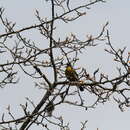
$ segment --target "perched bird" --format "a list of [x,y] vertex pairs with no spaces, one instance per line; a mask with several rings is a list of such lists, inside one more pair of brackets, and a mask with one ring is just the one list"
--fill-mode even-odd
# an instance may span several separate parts
[[52,115],[53,110],[54,112],[54,105],[52,101],[50,101],[46,106],[46,111],[49,117],[53,116]]
[[[66,67],[65,74],[68,80],[71,81],[79,81],[78,75],[69,62]],[[80,91],[84,91],[84,88],[81,86],[79,86]]]

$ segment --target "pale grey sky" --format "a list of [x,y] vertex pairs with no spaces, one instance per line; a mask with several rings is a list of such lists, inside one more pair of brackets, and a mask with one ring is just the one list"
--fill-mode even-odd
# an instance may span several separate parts
[[[61,36],[63,38],[73,32],[80,37],[84,39],[87,34],[91,34],[95,35],[99,33],[103,25],[104,25],[108,20],[109,24],[108,28],[110,32],[112,44],[117,48],[120,48],[126,46],[128,47],[127,51],[130,50],[130,35],[129,37],[130,31],[129,27],[130,21],[130,1],[128,0],[122,1],[124,0],[108,0],[107,3],[100,3],[95,5],[91,7],[91,10],[88,10],[85,16],[69,25],[66,24],[65,26],[59,25],[58,30],[55,35],[57,38]],[[61,113],[64,118],[66,123],[70,121],[70,126],[71,130],[79,130],[80,126],[80,122],[83,121],[88,120],[86,127],[87,130],[95,130],[99,127],[99,130],[129,130],[130,128],[129,124],[130,118],[130,108],[126,108],[125,112],[121,112],[117,106],[117,105],[111,98],[111,101],[103,105],[100,105],[95,109],[87,111],[80,109],[76,107],[68,106],[62,106],[55,111],[55,114]],[[5,8],[5,15],[11,20],[17,23],[17,28],[25,27],[31,24],[35,24],[37,21],[34,14],[37,8],[43,16],[48,16],[48,9],[47,5],[43,5],[42,0],[12,0],[0,0],[0,6]],[[7,107],[10,104],[13,111],[17,114],[21,115],[20,111],[15,111],[20,109],[19,104],[25,103],[25,97],[28,97],[35,101],[35,103],[39,101],[43,95],[41,91],[33,87],[34,85],[32,81],[29,77],[22,77],[20,81],[19,85],[11,86],[7,86],[9,87],[0,90],[0,100],[1,104],[0,109],[0,113],[4,111]],[[106,48],[106,45],[102,44],[94,48],[88,48],[81,57],[79,61],[83,64],[78,64],[82,67],[84,67],[91,73],[98,67],[102,70],[100,71],[113,76],[116,74],[115,69],[116,64],[112,62],[113,58],[103,50]],[[32,37],[36,41],[43,41],[36,35]],[[35,128],[31,128],[31,130],[35,130]],[[66,26],[70,26],[67,29]],[[85,100],[91,100],[90,98]],[[86,59],[86,62],[83,60]]]

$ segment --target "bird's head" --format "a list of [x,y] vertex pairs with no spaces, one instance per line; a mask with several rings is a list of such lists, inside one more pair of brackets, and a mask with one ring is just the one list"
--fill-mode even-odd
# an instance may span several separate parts
[[71,63],[70,64],[68,61],[67,66],[72,66]]

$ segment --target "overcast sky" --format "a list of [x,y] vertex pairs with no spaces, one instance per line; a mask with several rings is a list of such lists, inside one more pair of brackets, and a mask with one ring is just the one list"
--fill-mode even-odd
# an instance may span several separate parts
[[[80,38],[84,39],[87,34],[91,34],[94,35],[98,34],[101,30],[103,25],[108,21],[109,23],[108,28],[110,32],[112,44],[117,48],[121,48],[127,45],[127,53],[130,49],[130,26],[129,28],[130,20],[130,1],[128,0],[122,1],[124,0],[108,0],[108,3],[103,3],[97,4],[91,7],[91,10],[88,10],[85,16],[71,24],[65,26],[59,25],[58,30],[55,35],[57,38],[61,36],[63,39],[67,35],[73,32],[79,36]],[[71,122],[70,124],[71,130],[78,130],[80,126],[80,122],[83,121],[88,120],[87,126],[86,130],[95,130],[99,127],[99,130],[129,130],[130,128],[129,121],[130,123],[130,108],[128,108],[123,112],[120,111],[116,103],[111,100],[111,101],[103,105],[100,105],[95,109],[87,111],[80,109],[76,107],[65,107],[63,106],[56,111],[54,114],[63,113],[64,118],[66,123]],[[0,0],[0,6],[5,8],[5,14],[8,18],[16,23],[19,29],[36,23],[35,10],[38,9],[43,16],[48,16],[48,8],[46,4],[45,6],[41,0]],[[25,97],[29,97],[36,102],[40,100],[42,96],[42,92],[33,87],[34,85],[30,78],[26,77],[26,78],[23,77],[20,81],[19,85],[11,86],[0,90],[0,100],[1,104],[0,108],[0,112],[4,112],[7,107],[10,104],[13,111],[17,114],[20,112],[15,110],[20,109],[19,104],[25,103]],[[112,62],[114,57],[112,57],[104,51],[107,45],[100,45],[95,48],[88,48],[87,51],[84,51],[84,55],[81,55],[80,62],[79,66],[87,69],[91,74],[95,69],[99,67],[101,71],[114,77],[115,73],[115,68],[116,64]],[[33,35],[34,41],[42,40]],[[70,26],[67,29],[66,26]],[[26,85],[24,84],[27,80]],[[90,100],[92,99],[87,99]]]

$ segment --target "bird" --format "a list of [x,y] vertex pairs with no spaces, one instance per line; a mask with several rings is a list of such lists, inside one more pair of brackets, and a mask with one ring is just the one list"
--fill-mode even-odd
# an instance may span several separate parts
[[[70,63],[67,63],[66,69],[65,72],[66,78],[70,81],[79,81],[79,78],[77,73]],[[80,91],[84,91],[84,88],[81,86],[79,86]]]
[[50,101],[46,106],[46,111],[49,117],[53,116],[52,115],[52,111],[53,112],[55,108],[54,105],[52,101]]

